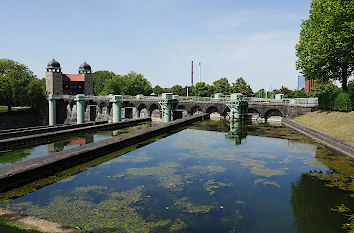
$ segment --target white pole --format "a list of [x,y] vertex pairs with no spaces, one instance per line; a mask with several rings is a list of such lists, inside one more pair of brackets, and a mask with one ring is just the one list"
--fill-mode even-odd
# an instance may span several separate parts
[[201,63],[199,61],[199,82],[201,82]]

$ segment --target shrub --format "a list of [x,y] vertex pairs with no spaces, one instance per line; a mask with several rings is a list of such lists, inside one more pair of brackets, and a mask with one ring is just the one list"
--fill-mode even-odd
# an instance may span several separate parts
[[341,92],[334,98],[333,109],[334,110],[339,111],[348,112],[353,110],[353,105],[351,99],[351,93],[347,92]]

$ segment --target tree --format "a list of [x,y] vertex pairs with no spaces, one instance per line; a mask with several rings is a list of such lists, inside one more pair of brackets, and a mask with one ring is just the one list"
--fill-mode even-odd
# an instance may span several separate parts
[[158,85],[157,85],[153,88],[153,92],[157,95],[161,95],[164,91],[163,88],[162,88]]
[[253,92],[249,84],[241,77],[235,80],[237,81],[232,85],[231,89],[233,93],[242,93],[244,95],[248,96],[252,96],[253,94]]
[[192,92],[194,96],[198,96],[205,97],[212,95],[212,93],[210,93],[210,86],[208,85],[204,82],[199,82],[192,88]]
[[0,59],[0,101],[8,106],[8,111],[11,111],[11,106],[17,101],[24,101],[26,97],[27,92],[26,88],[27,88],[31,80],[35,78],[32,71],[29,70],[28,67],[15,61],[8,59]]
[[130,95],[139,95],[137,94],[150,95],[153,91],[153,90],[149,81],[141,74],[137,74],[137,73],[133,71],[123,76],[119,75],[116,75],[111,79],[105,82],[104,88],[102,93],[105,94],[109,94]]
[[223,93],[225,95],[229,95],[231,90],[231,87],[229,83],[227,78],[223,77],[224,78],[220,78],[220,79],[213,82],[214,90],[215,93]]
[[308,98],[308,94],[305,92],[304,88],[297,90],[293,92],[293,98]]
[[186,91],[183,87],[179,85],[176,85],[171,88],[171,92],[175,95],[184,96],[186,96]]
[[99,95],[102,94],[103,90],[104,90],[104,86],[107,81],[112,79],[115,75],[116,74],[110,71],[97,71],[93,73],[93,79],[94,93],[95,95]]
[[339,88],[330,81],[318,81],[313,88],[312,88],[310,93],[309,94],[310,97],[318,97],[323,94],[330,94],[339,91]]
[[46,82],[45,78],[41,79],[33,78],[30,82],[27,89],[27,101],[26,101],[28,105],[35,109],[38,109],[43,102],[46,96]]
[[318,79],[325,82],[331,80],[339,80],[342,84],[342,90],[348,91],[347,83],[349,77],[354,73],[354,55],[353,51],[354,45],[354,0],[312,0],[309,15],[309,19],[303,21],[301,25],[300,37],[299,42],[296,46],[296,55],[298,59],[296,63],[297,69],[308,79]]
[[274,97],[277,94],[285,94],[283,95],[287,98],[293,98],[294,96],[294,91],[291,90],[286,87],[282,86],[280,89],[276,89],[273,91]]

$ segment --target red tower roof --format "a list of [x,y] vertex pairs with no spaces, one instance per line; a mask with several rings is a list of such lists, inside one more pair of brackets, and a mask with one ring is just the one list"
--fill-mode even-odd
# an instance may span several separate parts
[[79,74],[63,74],[62,76],[62,80],[65,81],[69,81],[73,82],[77,81],[84,82],[84,81],[83,77]]

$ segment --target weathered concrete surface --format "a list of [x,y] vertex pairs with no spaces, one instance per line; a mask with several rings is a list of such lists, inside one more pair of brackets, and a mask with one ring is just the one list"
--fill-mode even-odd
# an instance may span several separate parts
[[151,118],[139,118],[141,119],[128,120],[115,123],[107,123],[95,125],[90,125],[82,128],[78,128],[68,129],[57,131],[26,136],[11,138],[0,140],[0,148],[10,148],[14,146],[22,145],[42,141],[46,141],[51,139],[65,137],[84,133],[93,132],[101,130],[111,130],[123,128],[133,126],[146,121],[151,121]]
[[52,126],[48,126],[32,127],[16,129],[12,129],[0,131],[0,139],[12,138],[16,137],[32,135],[36,134],[52,132],[69,129],[80,128],[81,128],[94,125],[99,125],[104,124],[109,122],[106,121],[103,121],[99,122],[90,122],[82,124],[67,124]]
[[60,225],[60,224],[30,216],[21,213],[17,213],[6,209],[0,208],[0,217],[7,219],[13,220],[22,224],[30,228],[38,229],[39,231],[51,233],[88,233],[88,231],[81,230],[70,227]]
[[330,136],[317,131],[309,128],[303,125],[297,123],[289,119],[283,118],[282,120],[282,124],[289,127],[294,129],[304,134],[313,138],[323,144],[343,153],[348,155],[352,157],[354,157],[354,147],[346,143],[334,138]]
[[127,134],[111,138],[88,144],[75,148],[64,151],[58,152],[45,156],[17,163],[6,167],[0,168],[0,192],[2,192],[50,175],[82,163],[137,143],[157,136],[170,131],[189,124],[193,122],[209,118],[209,114],[203,113],[170,122],[146,128]]

